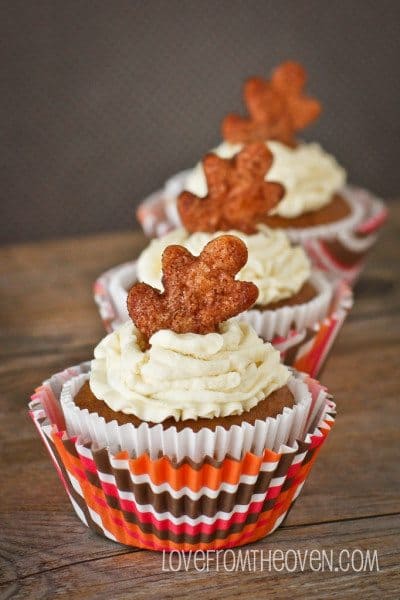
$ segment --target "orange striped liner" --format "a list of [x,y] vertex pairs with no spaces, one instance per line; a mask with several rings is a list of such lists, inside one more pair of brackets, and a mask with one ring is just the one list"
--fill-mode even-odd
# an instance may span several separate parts
[[[232,533],[223,538],[216,538],[211,541],[195,543],[185,542],[179,543],[168,539],[163,541],[154,533],[146,533],[136,524],[127,522],[122,511],[109,505],[102,489],[93,484],[86,478],[80,459],[67,451],[59,434],[53,433],[53,441],[67,471],[79,481],[87,507],[99,515],[105,529],[121,543],[154,550],[179,550],[183,551],[217,549],[236,546],[255,541],[270,533],[289,509],[298,488],[306,479],[315,461],[324,440],[332,427],[332,423],[326,421],[326,428],[320,428],[322,435],[321,442],[315,448],[311,459],[300,467],[290,482],[290,487],[280,492],[272,509],[260,513],[256,522],[245,525],[241,531]],[[153,461],[146,455],[128,461],[132,473],[138,474],[151,473],[155,483],[167,482],[176,489],[187,487],[194,490],[198,490],[198,474],[202,471],[203,483],[207,480],[207,487],[214,489],[221,484],[221,469],[224,474],[223,481],[235,483],[241,473],[257,475],[262,461],[274,462],[279,460],[279,454],[266,450],[262,458],[247,452],[241,462],[228,458],[221,462],[220,467],[204,464],[198,471],[187,463],[174,467],[166,456]],[[126,459],[128,453],[120,452],[115,458]]]

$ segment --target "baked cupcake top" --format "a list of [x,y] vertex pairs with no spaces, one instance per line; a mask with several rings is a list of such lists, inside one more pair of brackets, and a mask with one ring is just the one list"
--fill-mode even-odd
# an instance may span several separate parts
[[263,342],[249,325],[230,319],[254,304],[258,291],[254,284],[236,280],[235,275],[245,264],[247,257],[246,246],[239,238],[225,234],[209,242],[197,258],[181,246],[169,246],[163,253],[163,293],[144,283],[136,284],[130,291],[128,298],[128,309],[132,319],[102,340],[96,348],[90,376],[90,387],[95,396],[103,401],[113,410],[135,415],[143,420],[158,423],[170,417],[178,420],[237,415],[252,408],[273,392],[286,384],[290,376],[288,369],[280,363],[280,354],[271,344]]

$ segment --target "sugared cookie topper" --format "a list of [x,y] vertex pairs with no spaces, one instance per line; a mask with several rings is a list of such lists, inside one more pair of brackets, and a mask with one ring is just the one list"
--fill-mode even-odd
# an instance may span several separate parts
[[284,189],[282,185],[264,180],[265,176],[272,164],[273,156],[264,143],[254,143],[246,146],[231,159],[223,159],[214,154],[207,154],[203,161],[203,166],[208,188],[208,193],[206,197],[202,198],[186,191],[182,192],[178,198],[178,209],[182,223],[187,230],[192,233],[197,231],[208,232],[226,231],[234,229],[247,233],[255,233],[256,225],[271,209],[275,207],[284,195]]
[[223,138],[232,143],[245,143],[257,141],[275,140],[290,145],[295,145],[295,133],[304,128],[316,119],[321,111],[321,104],[315,99],[304,95],[303,90],[307,77],[306,70],[298,63],[290,61],[281,64],[275,69],[270,80],[255,77],[248,80],[244,87],[244,99],[249,115],[248,119],[232,113],[223,120],[222,127]]
[[220,323],[245,311],[255,303],[259,294],[257,286],[251,283],[234,280],[235,276],[246,263],[248,254],[246,246],[239,238],[229,235],[223,235],[209,242],[197,258],[183,247],[178,245],[167,246],[162,256],[162,264],[164,293],[144,283],[136,283],[129,291],[127,303],[129,315],[137,327],[148,341],[155,332],[162,329],[168,329],[178,333],[191,333],[204,334],[217,331]]

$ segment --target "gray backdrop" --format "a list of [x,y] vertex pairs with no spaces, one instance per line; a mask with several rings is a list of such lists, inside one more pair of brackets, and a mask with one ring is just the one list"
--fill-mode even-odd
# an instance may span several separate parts
[[134,206],[173,173],[194,163],[201,154],[219,141],[219,124],[226,111],[241,111],[241,85],[244,78],[253,74],[267,75],[273,66],[289,57],[302,61],[310,71],[310,91],[323,101],[324,111],[318,123],[307,131],[305,138],[318,140],[348,168],[351,181],[365,185],[386,197],[400,193],[400,166],[397,162],[399,140],[400,80],[400,1],[379,0],[215,1],[61,1],[22,1],[1,2],[0,59],[3,63],[0,94],[1,209],[0,243],[129,227],[134,226]]

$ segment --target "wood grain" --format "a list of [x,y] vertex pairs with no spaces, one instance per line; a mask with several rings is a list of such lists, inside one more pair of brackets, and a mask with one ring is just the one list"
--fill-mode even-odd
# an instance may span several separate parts
[[[18,355],[17,356],[58,352],[63,349],[89,344],[93,345],[102,335],[104,331],[94,306],[92,291],[92,283],[102,272],[116,264],[133,259],[145,244],[145,239],[142,234],[125,232],[117,234],[98,235],[82,238],[4,247],[1,252],[2,305],[7,309],[0,312],[0,356]],[[27,311],[29,318],[21,318]]]
[[160,555],[123,547],[96,536],[77,520],[26,412],[27,397],[41,381],[56,371],[90,358],[93,347],[104,333],[92,298],[91,285],[96,277],[107,268],[135,257],[145,242],[142,234],[127,232],[3,248],[0,252],[1,307],[0,316],[0,432],[2,447],[0,458],[1,493],[0,516],[0,597],[33,598],[111,598],[202,597],[257,597],[286,598],[302,591],[307,598],[334,597],[396,598],[400,589],[399,562],[400,505],[399,498],[399,429],[400,265],[399,260],[400,206],[392,205],[389,224],[372,254],[366,270],[356,288],[356,305],[339,337],[322,375],[322,380],[334,395],[338,406],[337,423],[299,499],[282,527],[270,537],[250,547],[255,549],[286,548],[377,548],[379,557],[380,573],[315,573],[309,569],[302,573],[255,573],[196,572],[162,573]]
[[[291,597],[318,598],[377,598],[381,593],[385,599],[398,597],[398,536],[399,520],[397,515],[347,521],[339,524],[311,525],[307,527],[281,527],[274,535],[257,544],[249,545],[245,549],[263,549],[265,554],[278,548],[284,551],[291,549],[303,552],[313,549],[333,551],[333,555],[337,557],[342,549],[377,550],[380,571],[371,573],[315,572],[309,566],[304,572],[284,573],[258,569],[254,572],[240,573],[219,571],[202,573],[194,570],[192,562],[188,571],[183,569],[178,572],[163,572],[162,554],[143,551],[110,556],[106,558],[90,558],[72,564],[27,575],[2,586],[5,594],[8,590],[17,598],[66,598],[77,597],[79,591],[86,598],[141,598],[145,599],[174,598],[222,598],[279,598],[286,599]],[[227,569],[232,568],[233,560],[227,557]],[[91,544],[96,545],[99,540],[93,539]],[[176,561],[171,564],[176,567]]]

